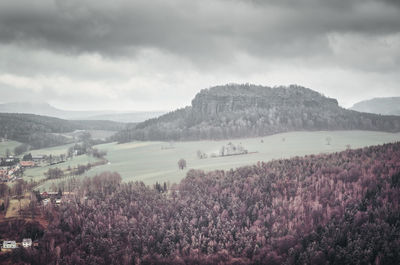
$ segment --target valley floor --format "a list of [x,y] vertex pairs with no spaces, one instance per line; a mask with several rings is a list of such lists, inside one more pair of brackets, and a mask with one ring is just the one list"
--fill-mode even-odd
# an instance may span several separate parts
[[[133,142],[122,144],[112,143],[95,146],[96,148],[107,151],[108,164],[96,167],[87,172],[86,175],[93,176],[105,171],[119,172],[124,181],[142,181],[146,184],[153,184],[157,182],[177,183],[186,176],[187,171],[191,169],[198,169],[208,171],[220,169],[227,170],[246,165],[251,165],[261,161],[270,161],[276,159],[307,155],[311,154],[330,153],[342,151],[348,148],[357,148],[380,144],[400,141],[400,133],[391,133],[364,131],[318,131],[314,132],[290,132],[263,137],[217,141],[167,142]],[[250,154],[219,157],[221,146],[225,146],[230,142],[236,145],[241,144]],[[182,158],[187,161],[187,167],[183,170],[178,169],[177,161]],[[198,149],[208,155],[206,159],[199,159],[197,155]],[[47,181],[40,189],[49,189],[54,181]],[[216,157],[211,157],[213,153]]]

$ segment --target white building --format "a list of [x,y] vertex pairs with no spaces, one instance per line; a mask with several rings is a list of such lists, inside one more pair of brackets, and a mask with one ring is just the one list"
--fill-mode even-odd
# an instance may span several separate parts
[[16,241],[3,241],[3,248],[6,249],[13,249],[17,248]]
[[25,248],[31,247],[32,245],[32,239],[30,238],[24,238],[22,242],[22,246]]
[[46,198],[48,199],[44,199],[43,202],[44,207],[45,206],[49,204],[50,203],[50,199]]

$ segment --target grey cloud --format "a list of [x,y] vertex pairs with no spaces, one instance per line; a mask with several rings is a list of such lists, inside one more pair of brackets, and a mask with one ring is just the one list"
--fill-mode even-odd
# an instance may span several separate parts
[[18,0],[0,7],[0,42],[5,43],[17,43],[34,47],[43,47],[59,52],[75,54],[85,52],[99,53],[104,56],[134,56],[137,49],[154,48],[186,57],[196,62],[205,62],[212,63],[230,60],[236,51],[241,51],[258,56],[309,56],[322,53],[326,54],[330,52],[326,36],[332,32],[352,32],[357,34],[374,35],[391,34],[400,30],[400,12],[376,1],[345,0],[333,1],[304,0],[260,1],[219,0],[215,1],[187,1],[179,0],[163,1],[159,0],[149,1],[118,1],[113,3],[96,1],[59,0],[41,5],[28,0]]
[[[361,96],[395,95],[398,90],[398,78],[400,70],[400,10],[395,0],[217,0],[158,0],[140,1],[117,0],[111,1],[81,0],[14,0],[0,2],[0,80],[0,101],[30,97],[41,98],[76,108],[104,108],[104,104],[110,107],[140,109],[172,109],[186,105],[198,90],[205,87],[232,82],[245,82],[273,85],[297,83],[322,91],[348,105]],[[368,87],[368,93],[360,92],[359,87]]]
[[382,1],[387,3],[388,4],[395,6],[400,7],[400,1],[396,0],[375,0],[378,1]]

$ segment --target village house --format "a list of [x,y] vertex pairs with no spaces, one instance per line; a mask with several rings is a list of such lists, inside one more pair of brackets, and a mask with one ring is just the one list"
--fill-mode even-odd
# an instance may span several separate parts
[[35,162],[33,161],[21,161],[20,163],[21,167],[26,168],[30,167],[34,167],[35,166]]
[[35,155],[33,156],[32,157],[32,161],[36,163],[38,163],[42,162],[45,158],[45,156],[43,155]]
[[15,165],[18,161],[17,159],[11,158],[7,158],[3,160],[3,164],[6,166],[11,166]]
[[30,238],[24,238],[22,242],[22,246],[25,248],[31,247],[32,245],[32,239]]
[[52,197],[52,198],[57,196],[59,193],[57,192],[45,191],[41,193],[41,197],[44,198],[48,198]]
[[47,198],[43,200],[43,205],[46,206],[50,203],[50,199],[48,198]]
[[16,241],[3,241],[3,245],[2,248],[5,249],[13,249],[17,248],[17,246]]

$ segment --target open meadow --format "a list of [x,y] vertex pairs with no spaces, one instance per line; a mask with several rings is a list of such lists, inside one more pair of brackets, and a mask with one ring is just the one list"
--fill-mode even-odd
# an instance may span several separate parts
[[33,156],[38,155],[48,155],[57,156],[63,154],[67,154],[68,148],[75,145],[72,143],[70,144],[63,145],[51,147],[40,149],[31,150],[26,153],[31,153]]
[[0,141],[0,157],[4,157],[6,154],[6,152],[7,148],[10,152],[10,154],[14,154],[14,151],[15,147],[20,146],[18,145],[22,144],[16,141],[9,140],[5,141]]
[[19,201],[18,199],[11,199],[9,203],[9,206],[6,213],[5,218],[14,218],[19,216],[20,214],[20,208],[23,209],[24,209],[29,205],[30,199],[25,197]]
[[[79,165],[86,165],[86,164],[98,161],[99,159],[93,157],[85,154],[83,155],[75,156],[72,158],[68,158],[65,162],[53,165],[43,166],[25,169],[24,174],[24,180],[28,181],[33,180],[38,181],[45,178],[44,173],[48,171],[51,168],[59,168],[65,171],[69,167],[73,168]],[[63,154],[67,154],[68,148],[75,144],[68,144],[59,146],[46,148],[43,149],[31,150],[27,152],[30,153],[34,156],[37,155],[50,155],[57,156]]]
[[24,180],[28,181],[33,180],[38,181],[44,178],[46,178],[45,177],[44,173],[48,171],[50,168],[60,168],[61,170],[65,170],[69,167],[73,168],[79,165],[87,165],[88,163],[92,163],[98,161],[98,159],[88,155],[82,155],[78,156],[75,156],[71,159],[59,164],[46,166],[39,167],[29,168],[24,171]]
[[[92,176],[105,171],[116,171],[121,175],[124,181],[142,181],[147,184],[153,184],[157,182],[167,182],[172,183],[177,182],[186,176],[187,171],[191,169],[199,169],[207,171],[220,169],[227,170],[247,165],[251,165],[261,161],[307,155],[342,151],[349,147],[356,148],[392,142],[400,141],[400,134],[364,131],[319,131],[315,132],[290,132],[263,137],[217,141],[169,142],[132,142],[123,144],[111,143],[96,146],[96,148],[107,151],[108,164],[96,167],[87,172],[86,175]],[[247,150],[250,154],[219,157],[211,158],[212,153],[219,155],[219,149],[230,142],[236,145],[240,143]],[[179,170],[177,163],[182,157],[188,162],[185,170]],[[197,154],[198,149],[207,154],[207,159],[198,159]],[[43,184],[42,189],[49,187],[53,181]]]

